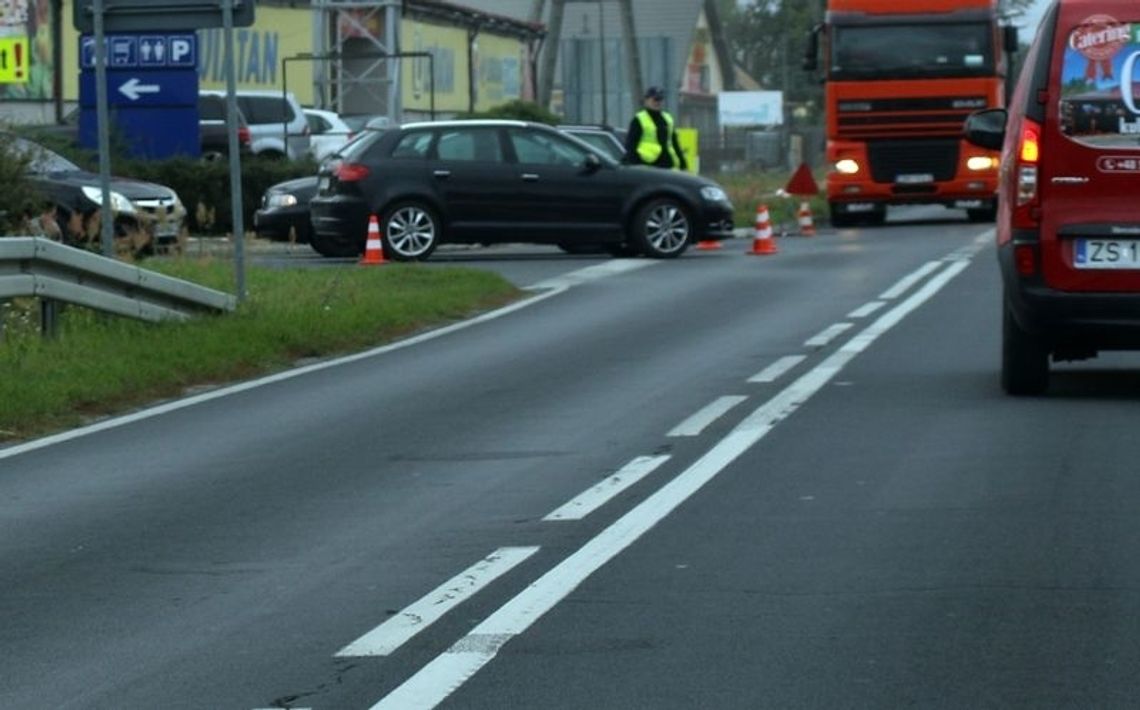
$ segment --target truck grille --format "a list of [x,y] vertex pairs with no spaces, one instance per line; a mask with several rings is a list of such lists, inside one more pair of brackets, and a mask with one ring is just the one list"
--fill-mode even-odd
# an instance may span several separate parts
[[985,96],[956,96],[922,99],[898,98],[892,99],[840,100],[837,107],[838,133],[839,138],[858,139],[884,138],[890,136],[910,135],[919,136],[960,136],[965,118],[973,111],[988,107]]
[[894,183],[899,174],[932,174],[935,181],[951,180],[955,176],[959,157],[959,141],[955,139],[931,139],[929,140],[905,140],[871,141],[867,144],[872,177],[875,182],[884,183]]

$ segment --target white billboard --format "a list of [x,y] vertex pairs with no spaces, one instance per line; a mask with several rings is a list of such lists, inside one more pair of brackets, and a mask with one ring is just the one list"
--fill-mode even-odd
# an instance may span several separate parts
[[719,121],[722,126],[777,126],[783,124],[783,91],[729,91],[718,94],[718,111]]

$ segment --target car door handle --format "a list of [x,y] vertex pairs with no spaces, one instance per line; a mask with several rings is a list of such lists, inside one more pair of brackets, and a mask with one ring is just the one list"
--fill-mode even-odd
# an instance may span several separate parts
[[433,175],[438,178],[446,178],[451,175],[451,171],[447,170],[433,170]]
[[521,176],[523,181],[537,181],[539,178],[539,174],[529,173],[523,173]]

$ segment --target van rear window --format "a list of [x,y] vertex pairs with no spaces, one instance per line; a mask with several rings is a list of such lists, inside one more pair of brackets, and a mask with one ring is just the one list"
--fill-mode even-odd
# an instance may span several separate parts
[[1063,54],[1060,111],[1060,123],[1062,132],[1077,142],[1097,147],[1140,148],[1140,21],[1121,21],[1105,14],[1095,14],[1088,17],[1069,32]]

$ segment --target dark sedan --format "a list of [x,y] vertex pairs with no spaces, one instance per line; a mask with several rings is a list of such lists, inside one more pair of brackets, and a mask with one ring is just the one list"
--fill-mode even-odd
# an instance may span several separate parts
[[682,172],[619,164],[584,143],[549,126],[522,121],[480,120],[410,124],[353,142],[341,152],[342,160],[321,167],[317,196],[311,201],[312,247],[325,256],[353,256],[363,252],[370,215],[378,215],[386,255],[397,261],[424,260],[442,243],[550,243],[572,252],[586,245],[600,245],[615,254],[635,253],[655,258],[679,257],[695,241],[728,238],[732,233],[732,206],[724,190],[713,181]]
[[[27,161],[27,178],[51,205],[50,218],[54,226],[44,226],[44,232],[69,244],[89,243],[99,239],[99,208],[102,203],[100,176],[82,169],[62,156],[35,142],[7,134],[1,142],[7,149],[23,155]],[[109,182],[109,195],[116,241],[129,244],[132,251],[147,253],[158,247],[177,247],[182,239],[187,213],[175,191],[164,185],[122,177],[112,177]]]
[[254,215],[254,230],[259,237],[275,241],[294,241],[298,243],[310,243],[311,226],[309,218],[310,200],[316,195],[318,180],[317,176],[308,176],[278,183],[268,188],[262,197],[260,206]]

